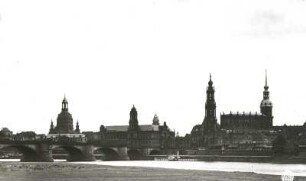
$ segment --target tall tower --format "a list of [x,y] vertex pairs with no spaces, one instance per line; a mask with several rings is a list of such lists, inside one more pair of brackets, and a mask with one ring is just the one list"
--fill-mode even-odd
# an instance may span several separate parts
[[265,73],[265,84],[263,94],[263,100],[261,101],[260,108],[262,114],[266,116],[267,116],[267,121],[269,121],[265,124],[267,124],[267,127],[272,127],[273,123],[273,118],[272,111],[273,105],[269,98],[269,87],[267,83],[267,70]]
[[129,128],[129,130],[138,130],[139,126],[138,125],[138,117],[137,119],[138,114],[135,107],[134,108],[134,104],[130,112]]
[[213,85],[213,83],[211,79],[211,75],[210,74],[210,79],[208,83],[208,86],[206,91],[206,95],[205,112],[205,117],[203,123],[203,130],[205,135],[211,133],[215,132],[217,127],[216,108],[216,104],[214,96],[215,91]]

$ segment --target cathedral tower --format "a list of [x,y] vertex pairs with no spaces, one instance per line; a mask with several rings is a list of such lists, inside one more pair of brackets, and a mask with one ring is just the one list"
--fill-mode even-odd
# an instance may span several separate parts
[[267,127],[272,127],[273,123],[273,118],[272,111],[273,105],[269,98],[269,86],[267,84],[267,73],[266,71],[265,78],[265,84],[263,94],[263,100],[261,102],[260,106],[260,110],[263,115],[267,116],[268,121],[267,125],[269,126]]
[[211,75],[210,74],[210,79],[208,83],[208,86],[206,91],[206,95],[205,112],[205,117],[203,122],[203,126],[204,134],[208,134],[212,132],[215,132],[217,127],[216,108],[216,104],[214,96],[215,91],[213,85],[213,83],[211,79]]

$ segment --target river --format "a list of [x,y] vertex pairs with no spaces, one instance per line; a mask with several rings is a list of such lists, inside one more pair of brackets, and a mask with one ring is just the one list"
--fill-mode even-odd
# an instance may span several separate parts
[[[118,166],[139,167],[162,168],[176,169],[193,170],[219,171],[232,172],[251,172],[260,174],[277,175],[290,175],[306,177],[306,164],[282,164],[260,163],[238,162],[216,162],[194,161],[93,161],[91,162],[71,162],[74,164],[90,164],[101,165]],[[20,160],[17,159],[0,159],[0,161],[10,161],[15,162]],[[57,160],[54,162],[62,162],[65,160]]]
[[177,169],[194,170],[220,171],[231,172],[252,172],[260,174],[278,175],[291,174],[295,176],[301,176],[306,177],[306,164],[281,164],[259,163],[237,162],[215,162],[193,161],[96,161],[94,162],[81,162],[88,164],[106,165],[115,166],[125,166],[140,167],[163,168]]

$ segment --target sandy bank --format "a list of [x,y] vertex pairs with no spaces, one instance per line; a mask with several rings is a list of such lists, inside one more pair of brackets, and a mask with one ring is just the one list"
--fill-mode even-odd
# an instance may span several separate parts
[[[230,181],[249,180],[254,181],[256,180],[261,181],[266,180],[277,181],[281,180],[280,176],[266,175],[250,173],[242,173],[236,172],[232,173],[228,172],[194,171],[192,170],[178,170],[170,169],[150,168],[128,167],[118,167],[99,165],[94,165],[74,164],[65,162],[53,163],[32,163],[10,162],[2,162],[0,166],[0,181],[26,181],[38,181],[42,180],[47,181],[57,181],[61,180],[70,181],[79,181],[83,180],[90,181],[125,181],[144,180],[148,181],[159,180],[172,181],[187,180],[216,181],[220,180],[221,181],[225,180]],[[297,178],[294,180],[305,180],[301,178]]]

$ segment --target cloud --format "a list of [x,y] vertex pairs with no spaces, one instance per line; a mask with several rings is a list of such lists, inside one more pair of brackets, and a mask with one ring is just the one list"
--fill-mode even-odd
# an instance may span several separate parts
[[281,24],[285,22],[285,18],[284,14],[277,13],[269,11],[259,11],[254,13],[251,19],[251,23],[254,25],[265,25],[265,26]]
[[302,22],[297,21],[285,13],[269,11],[270,10],[266,10],[264,11],[258,11],[254,12],[250,18],[249,23],[250,21],[250,29],[249,29],[247,34],[252,35],[261,36],[265,36],[284,35],[302,33],[306,33],[306,28],[305,23],[300,23]]

